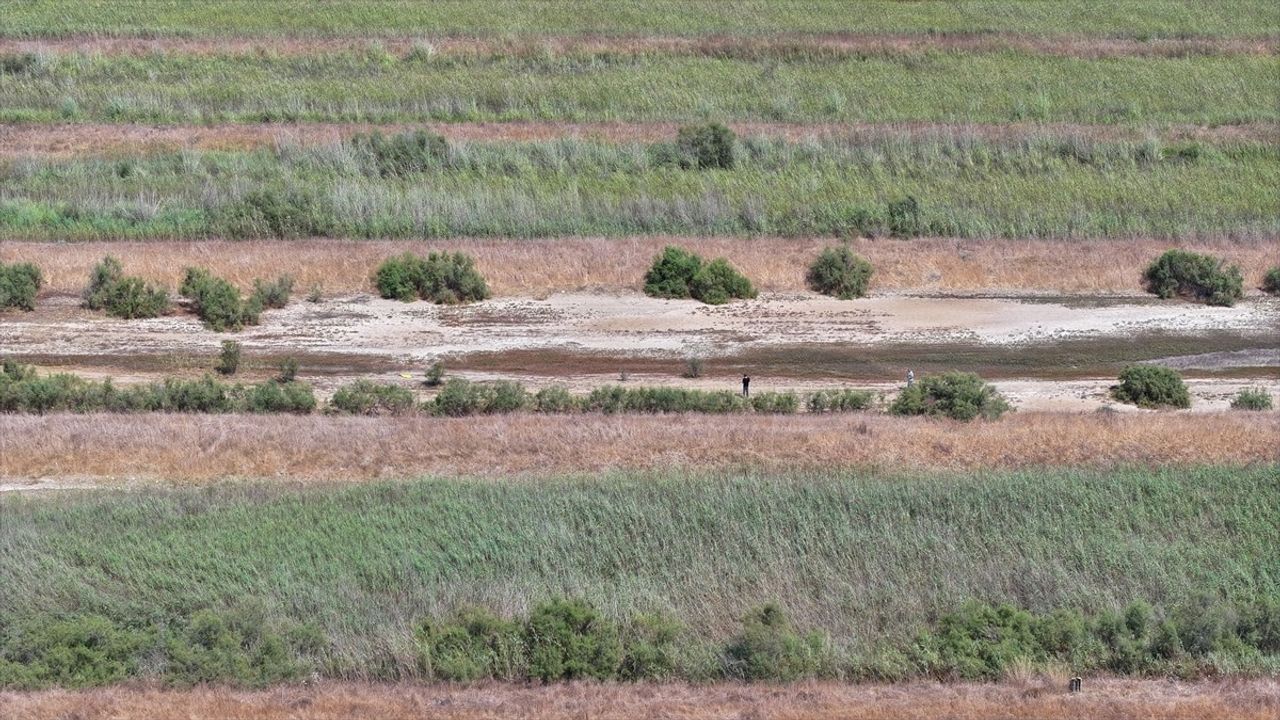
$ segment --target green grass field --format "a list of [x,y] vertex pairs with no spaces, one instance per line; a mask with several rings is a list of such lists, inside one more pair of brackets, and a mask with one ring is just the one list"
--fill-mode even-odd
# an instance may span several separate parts
[[1037,2],[1021,0],[984,0],[904,2],[858,2],[750,0],[734,3],[730,12],[722,1],[612,0],[592,2],[590,13],[572,1],[466,0],[351,0],[344,2],[306,2],[302,0],[86,0],[72,4],[53,0],[27,0],[11,4],[0,17],[0,37],[52,37],[80,34],[127,36],[168,36],[275,35],[300,36],[370,35],[397,36],[441,35],[662,34],[756,34],[798,32],[1015,33],[1137,37],[1259,36],[1276,33],[1280,12],[1266,0],[1241,0],[1227,4],[1182,0],[1123,0],[1101,4],[1084,0]]
[[1206,597],[1246,602],[1280,593],[1280,566],[1273,559],[1280,536],[1280,467],[1247,469],[1190,468],[1168,471],[1065,471],[914,477],[826,474],[759,477],[651,475],[506,482],[433,480],[332,489],[257,485],[0,498],[0,629],[44,613],[99,613],[119,622],[167,622],[201,609],[256,604],[272,619],[314,623],[328,640],[321,664],[335,675],[407,674],[413,623],[467,603],[514,615],[553,595],[581,596],[619,620],[654,611],[669,611],[702,637],[721,638],[735,630],[743,613],[766,601],[780,601],[802,627],[819,628],[848,652],[865,651],[878,642],[908,637],[935,616],[971,599],[1012,602],[1041,612],[1065,606],[1090,611],[1114,609],[1138,598],[1168,609]]
[[[186,152],[134,158],[14,162],[0,168],[0,237],[73,239],[243,237],[278,234],[383,237],[619,235],[652,233],[812,235],[881,234],[1062,238],[1153,236],[1173,239],[1226,234],[1263,238],[1280,231],[1275,189],[1280,183],[1280,157],[1272,146],[1256,143],[1097,142],[1066,135],[998,142],[962,134],[932,138],[829,139],[794,142],[749,138],[739,146],[734,170],[682,170],[664,161],[661,146],[571,139],[550,142],[454,144],[444,159],[431,159],[420,172],[383,178],[372,155],[351,144],[240,153]],[[921,203],[917,214],[894,219],[889,206],[910,195]],[[267,199],[247,190],[262,187],[275,189]]]
[[1136,125],[1192,124],[1215,125],[1276,121],[1279,81],[1272,56],[1086,59],[1010,53],[948,53],[824,61],[612,55],[400,60],[384,53],[287,56],[158,54],[139,57],[104,55],[46,55],[0,77],[0,121],[91,121],[173,123],[304,121],[640,121],[931,122],[1002,123],[1020,121]]

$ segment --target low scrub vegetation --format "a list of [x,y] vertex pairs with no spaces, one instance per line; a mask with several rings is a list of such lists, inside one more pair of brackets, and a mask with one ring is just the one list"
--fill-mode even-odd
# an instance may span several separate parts
[[390,384],[382,384],[362,379],[339,388],[330,399],[328,410],[333,413],[371,416],[388,415],[403,415],[413,412],[415,408],[415,400],[412,392],[402,387]]
[[871,264],[853,252],[848,246],[842,245],[825,248],[808,269],[806,280],[808,287],[816,292],[846,300],[865,296],[873,270]]
[[112,316],[124,319],[153,318],[165,314],[169,305],[168,293],[165,289],[148,284],[138,277],[125,276],[120,261],[108,255],[92,269],[88,286],[83,295],[85,306],[92,310],[102,310]]
[[15,308],[29,311],[34,310],[36,296],[43,283],[43,276],[39,269],[31,263],[16,263],[8,266],[0,261],[0,310]]
[[282,308],[286,306],[292,291],[293,279],[284,275],[270,282],[255,279],[253,293],[247,298],[243,297],[238,289],[225,279],[215,276],[205,268],[188,268],[179,290],[180,295],[190,300],[192,309],[208,328],[217,332],[236,331],[259,323],[263,310],[269,308]]
[[236,374],[240,364],[242,352],[242,347],[240,343],[232,340],[224,340],[221,345],[218,362],[215,366],[215,371],[222,375],[229,376]]
[[808,410],[815,413],[860,411],[870,409],[874,401],[874,395],[871,391],[851,389],[837,389],[833,390],[819,390],[810,394],[806,405]]
[[1124,368],[1119,376],[1119,384],[1111,388],[1112,396],[1119,401],[1147,408],[1188,408],[1191,404],[1191,399],[1187,388],[1180,374],[1171,368],[1153,365],[1135,365]]
[[404,177],[423,172],[431,168],[439,168],[447,159],[449,150],[447,141],[442,136],[419,130],[407,133],[400,133],[388,137],[377,131],[367,135],[357,134],[347,142],[358,152],[367,155],[372,173],[385,177]]
[[968,422],[976,418],[995,419],[1011,409],[1009,404],[998,391],[974,373],[952,372],[927,376],[900,392],[888,409],[894,415],[920,415],[945,417]]
[[683,127],[679,130],[675,145],[676,162],[685,169],[698,169],[702,170],[715,169],[732,170],[735,164],[735,155],[736,135],[730,130],[717,122],[703,125]]
[[1280,266],[1269,269],[1264,277],[1262,285],[1262,290],[1267,293],[1273,295],[1280,295]]
[[279,413],[307,414],[315,410],[318,403],[310,386],[301,382],[270,382],[246,385],[221,382],[208,375],[196,380],[168,378],[163,381],[118,387],[110,380],[90,381],[71,374],[55,374],[40,376],[31,367],[7,361],[0,368],[0,412],[40,414],[54,412],[86,413],[90,412]]
[[382,298],[397,299],[405,302],[420,299],[439,304],[455,304],[485,300],[491,295],[484,279],[475,268],[473,259],[465,253],[440,253],[432,252],[425,258],[409,253],[386,260],[377,268],[374,278],[375,284]]
[[1230,306],[1243,297],[1243,276],[1238,266],[1226,264],[1225,260],[1207,255],[1177,249],[1167,251],[1151,264],[1144,273],[1144,280],[1147,290],[1163,298],[1181,297],[1204,302],[1211,305]]
[[644,280],[644,293],[652,297],[676,299],[692,298],[708,304],[723,304],[732,299],[748,299],[756,297],[757,293],[750,281],[734,269],[723,257],[707,262],[697,255],[681,248],[669,245],[655,259]]
[[1239,391],[1237,395],[1233,398],[1230,405],[1232,409],[1251,411],[1268,411],[1273,409],[1273,401],[1270,394],[1263,388],[1246,388]]

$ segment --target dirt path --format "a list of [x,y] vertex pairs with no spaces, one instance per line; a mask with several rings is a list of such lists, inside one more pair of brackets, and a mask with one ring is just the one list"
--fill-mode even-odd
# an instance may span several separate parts
[[[390,124],[386,125],[330,123],[241,124],[157,126],[125,124],[26,124],[0,125],[0,159],[35,157],[111,156],[192,149],[205,150],[244,150],[288,144],[313,145],[334,144],[356,133],[377,130],[387,133],[423,128],[457,142],[520,141],[542,141],[568,137],[590,138],[610,142],[650,142],[673,139],[679,127],[679,123],[583,123],[518,121],[512,122]],[[889,125],[842,124],[729,123],[738,135],[777,137],[798,140],[814,137],[841,137],[854,141],[888,136],[912,138],[957,136],[1005,142],[1044,136],[1065,136],[1097,140],[1141,140],[1154,132],[1166,141],[1193,140],[1208,142],[1245,141],[1280,142],[1280,128],[1268,122],[1217,127],[1177,126],[1159,130],[1087,125],[1014,123],[997,125],[975,124],[907,123]]]
[[255,691],[203,688],[185,691],[121,688],[79,691],[56,690],[33,693],[0,693],[0,713],[13,720],[49,720],[74,717],[83,720],[137,720],[154,717],[161,706],[168,715],[193,720],[334,720],[358,717],[403,720],[431,717],[441,720],[498,720],[506,717],[539,720],[663,718],[674,720],[704,720],[737,718],[834,720],[903,720],[923,718],[942,720],[1063,720],[1081,718],[1097,720],[1274,720],[1280,710],[1280,685],[1274,680],[1187,683],[1163,680],[1086,679],[1084,693],[1067,694],[1054,679],[995,684],[938,684],[862,685],[807,681],[785,685],[588,684],[443,686],[325,683],[315,687],[285,687]]

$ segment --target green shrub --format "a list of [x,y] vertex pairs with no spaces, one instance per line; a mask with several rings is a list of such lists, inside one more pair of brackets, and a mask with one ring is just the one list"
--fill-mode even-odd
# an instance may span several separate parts
[[677,670],[676,643],[684,632],[684,627],[675,619],[663,614],[640,615],[625,628],[623,642],[623,654],[618,674],[621,679],[636,681],[641,680],[665,680],[674,677]]
[[703,125],[682,127],[678,132],[676,144],[680,165],[687,169],[733,169],[735,162],[734,149],[736,140],[734,132],[717,122]]
[[526,671],[523,651],[522,632],[518,624],[500,618],[485,610],[472,608],[460,611],[450,622],[425,621],[418,629],[419,662],[426,678],[431,680],[472,681],[493,678],[507,680],[521,679]]
[[279,276],[275,281],[268,282],[257,279],[254,280],[254,291],[251,299],[256,301],[257,305],[265,309],[278,309],[283,308],[287,305],[291,295],[294,281],[290,275]]
[[459,378],[452,378],[445,382],[442,388],[430,404],[430,409],[433,414],[453,417],[459,417],[476,414],[494,414],[515,412],[527,408],[530,403],[530,398],[526,389],[519,383],[508,381],[501,381],[490,383],[475,383]]
[[135,672],[137,652],[150,641],[146,633],[121,627],[104,617],[96,615],[83,615],[66,618],[39,616],[20,624],[8,632],[0,649],[0,686],[27,689],[47,687],[77,688],[112,684],[125,680]]
[[965,421],[980,417],[995,420],[1010,409],[1009,404],[993,387],[987,384],[976,374],[952,371],[943,374],[928,376],[902,391],[890,406],[889,413],[897,415],[916,415],[939,416]]
[[1044,652],[1036,636],[1036,620],[1031,614],[1008,605],[993,607],[972,601],[941,618],[936,629],[917,638],[914,650],[919,662],[927,672],[945,680],[992,680],[1000,678],[1005,668],[1018,660],[1042,660]]
[[807,405],[808,410],[814,413],[859,411],[869,409],[873,402],[874,396],[871,391],[851,389],[817,390],[808,396]]
[[335,225],[332,210],[328,201],[317,194],[295,188],[284,189],[265,187],[247,192],[236,201],[228,204],[219,209],[216,221],[226,235],[236,237],[258,237],[293,238],[331,235]]
[[1152,365],[1132,365],[1123,369],[1119,376],[1120,383],[1111,389],[1113,397],[1119,401],[1147,408],[1171,407],[1176,408],[1188,408],[1191,404],[1189,393],[1179,373],[1170,368]]
[[754,412],[782,414],[793,414],[797,412],[800,404],[799,397],[793,392],[761,392],[750,397],[750,404]]
[[331,398],[329,406],[331,411],[336,413],[373,416],[402,415],[412,412],[415,407],[414,395],[409,390],[392,384],[382,384],[363,379],[357,380],[338,389]]
[[444,366],[439,362],[434,362],[428,369],[425,374],[424,385],[428,387],[438,387],[443,383],[445,372]]
[[[297,648],[292,646],[287,636],[270,629],[262,612],[238,609],[227,611],[200,610],[193,614],[184,628],[167,638],[166,647],[169,663],[165,678],[173,685],[186,686],[208,683],[232,684],[250,687],[260,687],[296,679],[302,676],[307,667],[295,658]],[[313,642],[310,637],[302,636],[308,644]]]
[[439,304],[454,304],[484,300],[490,296],[486,283],[474,266],[474,259],[463,253],[440,253],[432,252],[425,258],[408,253],[384,261],[375,272],[374,280],[381,297],[408,302],[418,298]]
[[1261,289],[1265,292],[1272,295],[1280,295],[1280,265],[1269,270],[1264,277]]
[[1240,269],[1236,265],[1227,266],[1224,260],[1207,255],[1177,249],[1166,251],[1143,272],[1146,289],[1162,298],[1182,297],[1202,301],[1212,305],[1230,306],[1243,297],[1243,279]]
[[368,135],[358,134],[351,138],[350,144],[358,150],[367,153],[375,171],[382,177],[403,177],[441,166],[448,159],[448,143],[442,136],[419,130],[411,132],[397,134],[387,137],[376,131]]
[[34,309],[35,298],[43,283],[42,274],[36,266],[29,263],[6,265],[0,262],[0,310],[8,308],[17,308],[30,311]]
[[621,647],[618,632],[612,623],[600,616],[596,610],[583,601],[557,599],[538,605],[531,614],[525,626],[524,635],[530,675],[545,682],[588,678],[611,679],[617,673],[621,660]]
[[212,275],[207,269],[188,267],[179,291],[180,295],[190,300],[192,309],[208,328],[217,332],[242,330],[245,326],[258,324],[263,307],[261,298],[255,295],[244,301],[239,290],[226,280]]
[[221,346],[219,360],[214,369],[220,374],[229,376],[233,375],[237,372],[241,357],[242,348],[240,343],[232,340],[223,340]]
[[298,361],[292,355],[282,358],[278,366],[278,372],[275,380],[280,383],[292,383],[296,378],[299,367]]
[[548,387],[538,391],[534,397],[533,404],[536,411],[540,413],[566,413],[573,412],[579,409],[579,402],[565,387],[556,385]]
[[745,616],[743,632],[731,641],[725,650],[726,672],[728,676],[749,681],[779,681],[788,682],[816,675],[824,664],[824,641],[818,633],[801,634],[796,632],[780,607],[774,604],[767,604]]
[[730,391],[707,391],[678,388],[656,387],[637,387],[631,388],[615,385],[596,388],[588,395],[583,404],[586,410],[612,414],[623,412],[662,413],[681,413],[692,412],[721,413],[740,412],[748,408],[748,403],[740,394]]
[[1231,409],[1253,411],[1268,411],[1273,409],[1273,402],[1269,393],[1263,388],[1243,388],[1230,403]]
[[287,382],[266,382],[250,387],[243,406],[244,411],[258,413],[278,413],[309,414],[317,408],[317,401],[310,385],[303,382],[291,381]]
[[869,262],[854,253],[845,245],[826,247],[808,269],[806,279],[808,287],[817,292],[844,300],[863,297],[866,293],[873,270]]
[[923,218],[923,209],[921,203],[912,195],[901,199],[888,202],[886,210],[886,216],[889,233],[894,237],[905,238],[920,236],[926,233],[927,228]]
[[749,281],[735,269],[722,257],[702,265],[691,281],[689,287],[691,297],[707,304],[716,305],[727,303],[730,299],[749,299],[757,297],[757,292]]
[[645,277],[644,293],[653,297],[678,299],[691,298],[710,304],[723,304],[732,298],[756,298],[756,292],[750,282],[722,258],[706,263],[698,256],[675,246],[667,246],[655,259]]
[[168,293],[163,289],[145,284],[139,277],[124,277],[120,261],[108,255],[92,269],[89,285],[84,294],[85,306],[92,310],[105,310],[109,315],[125,319],[152,318],[163,314],[168,306]]

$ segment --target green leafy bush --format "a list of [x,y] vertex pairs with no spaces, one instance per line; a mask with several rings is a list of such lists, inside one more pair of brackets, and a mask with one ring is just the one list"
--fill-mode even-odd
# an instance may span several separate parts
[[304,382],[292,381],[281,382],[275,381],[250,386],[242,407],[246,412],[263,413],[276,413],[309,414],[317,408],[317,401],[310,385]]
[[374,416],[402,415],[412,412],[415,407],[414,395],[409,390],[392,384],[382,384],[363,379],[357,380],[338,389],[331,398],[329,407],[332,412],[347,414]]
[[649,614],[638,617],[625,628],[623,642],[623,653],[618,675],[623,680],[664,680],[675,676],[677,670],[676,643],[685,631],[683,625],[673,618],[663,614]]
[[387,137],[376,131],[368,135],[358,134],[351,137],[350,144],[359,151],[367,153],[375,172],[383,177],[403,177],[430,169],[441,167],[448,157],[448,143],[443,136],[419,130],[411,132],[400,133]]
[[429,407],[433,414],[454,417],[459,417],[476,414],[494,414],[514,412],[527,408],[531,402],[527,391],[519,382],[503,381],[491,383],[473,383],[461,378],[452,378],[445,382],[440,391],[432,401]]
[[105,310],[109,315],[125,319],[152,318],[163,314],[168,306],[168,294],[164,289],[145,284],[140,278],[124,276],[121,264],[115,257],[107,256],[92,269],[89,285],[84,294],[85,306],[92,310]]
[[998,679],[1006,668],[1016,661],[1025,659],[1043,660],[1044,652],[1036,634],[1035,618],[1029,613],[1009,605],[994,607],[972,601],[941,618],[936,629],[917,638],[915,651],[921,665],[930,673],[943,679],[984,680]]
[[1010,409],[1009,405],[994,387],[987,384],[976,374],[953,371],[942,374],[927,376],[902,391],[890,406],[889,413],[897,415],[916,415],[941,416],[964,421],[968,421],[975,418],[994,419],[999,417]]
[[874,396],[871,391],[851,389],[817,390],[808,396],[807,405],[808,410],[813,413],[834,412],[845,412],[866,410],[872,406]]
[[912,195],[898,200],[892,201],[887,204],[886,214],[889,233],[895,237],[904,238],[915,237],[926,234],[927,226],[923,217],[923,208],[920,202]]
[[682,127],[677,133],[676,148],[681,166],[687,169],[732,169],[735,164],[734,150],[736,139],[735,134],[728,128],[718,123],[711,123],[703,125]]
[[246,300],[242,298],[240,291],[225,279],[214,276],[206,269],[189,267],[179,290],[180,295],[190,300],[192,309],[208,328],[217,332],[242,330],[245,326],[258,324],[263,307],[261,298],[255,295]]
[[692,298],[710,304],[723,304],[732,298],[756,298],[756,291],[749,281],[723,259],[718,259],[706,263],[697,255],[675,246],[667,246],[655,259],[645,277],[644,293],[653,297],[677,299]]
[[428,387],[437,387],[443,384],[445,372],[444,366],[439,362],[435,362],[426,371],[423,384]]
[[1265,292],[1272,295],[1280,295],[1280,265],[1269,270],[1265,275],[1263,280],[1262,289]]
[[1170,368],[1152,365],[1132,365],[1123,369],[1119,376],[1120,384],[1111,388],[1112,396],[1117,400],[1146,408],[1159,408],[1163,407],[1188,408],[1191,404],[1189,393],[1179,373]]
[[1273,402],[1269,393],[1263,388],[1243,388],[1230,403],[1231,409],[1253,411],[1268,411],[1273,409]]
[[27,689],[50,687],[78,688],[111,684],[125,680],[135,672],[137,652],[150,640],[146,633],[121,627],[104,617],[96,615],[83,615],[66,618],[40,616],[20,624],[5,635],[0,651],[0,686]]
[[731,641],[725,650],[726,672],[728,676],[749,681],[779,681],[788,682],[815,675],[822,669],[826,653],[822,636],[816,633],[800,634],[794,629],[781,608],[774,604],[767,604],[745,616],[743,632]]
[[8,308],[17,308],[30,311],[34,309],[35,298],[43,283],[43,277],[40,271],[35,265],[28,263],[19,263],[11,265],[0,263],[0,310]]
[[432,252],[425,258],[409,253],[383,261],[375,273],[374,281],[382,298],[396,299],[406,302],[419,298],[439,304],[456,304],[487,299],[490,294],[484,279],[474,267],[474,259],[463,253],[440,253]]
[[533,402],[535,410],[540,413],[567,413],[577,411],[581,405],[576,399],[565,387],[557,385],[548,387],[538,391],[535,395]]
[[293,188],[264,187],[247,192],[237,200],[218,209],[216,222],[226,235],[234,237],[273,237],[282,239],[331,235],[335,226],[332,209],[328,200],[314,192]]
[[816,292],[836,297],[843,300],[863,297],[866,293],[873,270],[869,262],[854,253],[845,245],[826,247],[808,269],[806,280],[808,287]]
[[583,601],[559,599],[540,604],[532,612],[524,629],[524,642],[527,649],[530,675],[545,682],[556,680],[570,680],[587,678],[608,679],[615,677],[621,662],[621,645],[618,632],[614,625],[599,615],[595,609]]
[[483,609],[469,608],[461,611],[450,621],[438,622],[429,620],[421,624],[418,630],[419,662],[426,678],[433,680],[470,681],[494,678],[508,680],[522,679],[526,671],[521,627],[516,623],[502,619]]
[[240,343],[232,340],[223,340],[221,346],[219,360],[214,369],[220,374],[229,376],[233,375],[237,372],[241,358],[242,350]]
[[1207,255],[1174,249],[1164,253],[1144,271],[1144,280],[1146,289],[1162,298],[1182,297],[1202,301],[1212,305],[1230,306],[1243,297],[1243,278],[1238,265],[1227,266],[1224,260]]
[[781,414],[793,414],[798,411],[800,404],[799,397],[793,392],[762,392],[750,396],[750,405],[755,412]]
[[[296,659],[296,649],[288,637],[269,628],[262,611],[236,609],[227,611],[199,610],[190,617],[185,627],[167,639],[166,648],[169,663],[165,678],[173,685],[186,686],[207,683],[218,683],[257,687],[298,679],[305,671],[307,666]],[[302,644],[310,645],[314,642],[309,635],[300,635],[304,640]]]
[[254,291],[251,299],[264,309],[278,309],[286,307],[291,295],[294,282],[292,276],[284,275],[273,281],[268,282],[257,279],[254,280]]
[[623,412],[660,413],[679,413],[694,412],[717,413],[741,412],[748,407],[747,401],[740,394],[730,391],[706,391],[680,388],[658,387],[624,387],[620,385],[598,387],[588,395],[583,404],[586,410],[611,414]]

